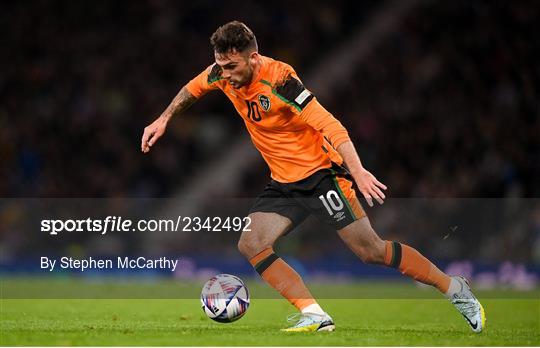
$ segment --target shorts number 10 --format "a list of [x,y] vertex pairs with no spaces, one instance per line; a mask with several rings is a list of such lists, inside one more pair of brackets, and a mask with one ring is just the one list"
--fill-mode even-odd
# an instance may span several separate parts
[[337,193],[337,192],[333,190],[329,190],[326,194],[326,198],[323,194],[318,197],[321,200],[329,215],[333,215],[335,211],[340,211],[344,206],[343,202]]

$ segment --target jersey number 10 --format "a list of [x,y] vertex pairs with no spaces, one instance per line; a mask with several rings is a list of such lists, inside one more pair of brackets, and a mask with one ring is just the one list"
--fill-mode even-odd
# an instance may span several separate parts
[[259,110],[257,102],[253,101],[251,101],[251,102],[247,100],[245,101],[248,108],[248,113],[247,118],[257,122],[261,121],[262,118]]

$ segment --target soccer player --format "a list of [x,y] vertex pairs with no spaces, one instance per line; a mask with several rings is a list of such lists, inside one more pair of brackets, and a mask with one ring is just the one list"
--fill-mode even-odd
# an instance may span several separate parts
[[353,188],[354,183],[369,205],[373,207],[373,200],[383,205],[386,187],[364,168],[346,130],[338,120],[326,110],[303,84],[292,67],[287,64],[259,54],[255,35],[244,23],[233,21],[218,28],[209,39],[214,50],[215,62],[184,86],[163,113],[152,123],[145,128],[141,143],[141,151],[146,154],[165,131],[169,121],[211,90],[220,90],[229,98],[243,120],[254,144],[270,168],[271,180],[250,210],[251,231],[244,231],[239,239],[238,248],[264,280],[290,302],[300,311],[296,324],[284,331],[331,331],[335,329],[334,321],[315,300],[299,275],[282,259],[274,253],[273,246],[276,240],[302,221],[310,214],[314,214],[323,222],[335,228],[343,241],[363,262],[397,268],[402,273],[420,282],[433,286],[448,298],[465,318],[474,332],[481,332],[485,323],[484,310],[471,291],[468,282],[462,277],[448,276],[412,247],[395,241],[382,240],[372,228]]

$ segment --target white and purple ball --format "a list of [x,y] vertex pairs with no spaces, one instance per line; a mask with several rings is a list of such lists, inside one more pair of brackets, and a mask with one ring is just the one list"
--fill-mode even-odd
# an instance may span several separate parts
[[201,294],[201,299],[202,309],[209,318],[222,323],[226,323],[236,321],[244,315],[249,306],[249,292],[246,286],[242,280],[235,276],[227,274],[219,274],[207,281],[203,287]]

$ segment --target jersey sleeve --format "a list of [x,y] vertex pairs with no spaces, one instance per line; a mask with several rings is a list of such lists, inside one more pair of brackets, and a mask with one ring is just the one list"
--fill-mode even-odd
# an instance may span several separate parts
[[343,143],[350,140],[348,133],[344,126],[329,112],[322,106],[310,91],[306,89],[298,77],[293,71],[285,78],[284,82],[280,83],[275,89],[276,93],[286,104],[291,111],[316,130],[321,132],[334,148],[336,149]]
[[320,104],[314,97],[305,107],[299,116],[307,123],[315,129],[321,132],[325,138],[329,141],[332,146],[336,149],[342,144],[351,140],[346,129],[337,119]]
[[213,64],[203,71],[193,79],[187,83],[186,87],[193,96],[197,98],[201,97],[211,90],[215,90],[220,88],[219,82],[223,79],[221,76],[222,69],[216,64]]

